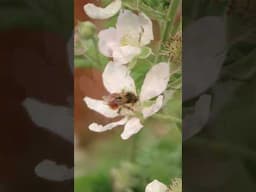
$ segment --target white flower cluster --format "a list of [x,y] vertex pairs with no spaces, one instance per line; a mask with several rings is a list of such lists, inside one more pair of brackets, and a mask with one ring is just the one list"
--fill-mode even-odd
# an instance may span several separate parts
[[103,115],[108,118],[115,118],[119,117],[119,120],[105,125],[101,125],[93,122],[89,127],[90,131],[101,132],[110,130],[118,126],[124,126],[124,129],[121,135],[122,139],[127,139],[138,132],[143,128],[143,121],[157,112],[162,108],[164,98],[163,94],[167,87],[170,78],[169,63],[162,62],[153,66],[146,75],[140,93],[137,93],[134,81],[130,74],[131,72],[127,65],[142,52],[142,48],[149,44],[154,39],[153,32],[152,21],[143,13],[135,14],[129,10],[121,9],[121,0],[115,0],[105,8],[98,7],[92,4],[85,4],[84,9],[88,16],[94,19],[107,19],[119,13],[115,29],[113,27],[100,31],[98,35],[98,47],[100,52],[111,60],[106,66],[103,72],[103,83],[106,89],[109,93],[109,96],[105,97],[101,100],[85,97],[84,100],[89,108]]

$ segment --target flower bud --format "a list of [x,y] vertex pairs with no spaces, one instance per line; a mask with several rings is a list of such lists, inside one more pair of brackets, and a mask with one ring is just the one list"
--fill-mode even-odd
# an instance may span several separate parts
[[90,38],[95,34],[96,30],[96,26],[92,23],[88,21],[84,21],[86,22],[80,22],[78,26],[78,32],[81,38],[84,38],[88,39]]

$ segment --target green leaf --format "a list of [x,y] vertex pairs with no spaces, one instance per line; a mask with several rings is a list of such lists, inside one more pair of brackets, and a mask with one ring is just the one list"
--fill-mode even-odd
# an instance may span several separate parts
[[108,58],[104,56],[99,52],[98,47],[98,43],[95,37],[88,39],[86,37],[82,38],[80,36],[80,40],[77,44],[77,47],[75,47],[75,52],[80,49],[86,49],[85,53],[82,55],[76,56],[75,59],[75,67],[93,67],[103,70],[105,66],[108,62]]
[[133,0],[123,0],[122,2],[123,6],[129,9],[136,11],[141,11],[145,13],[146,15],[152,19],[157,20],[164,20],[164,16],[165,16],[164,12],[161,8],[161,10],[157,10],[156,7],[150,6],[141,1]]
[[181,89],[182,83],[182,77],[181,73],[175,73],[177,74],[173,74],[170,78],[170,80],[168,86],[170,89]]
[[111,180],[108,173],[104,170],[105,171],[99,172],[96,174],[88,176],[84,176],[76,178],[75,180],[75,184],[74,189],[75,187],[75,192],[84,192],[86,189],[86,192],[112,192],[112,189]]
[[76,61],[74,63],[75,67],[90,67],[93,66],[89,63],[91,62],[87,62],[89,61],[84,58],[80,57],[76,57],[74,61]]
[[140,89],[142,85],[147,72],[148,72],[151,67],[151,65],[150,61],[146,60],[142,60],[138,59],[136,64],[133,68],[131,74],[131,75],[133,78],[135,82],[137,89],[138,92],[140,92]]
[[140,59],[145,59],[151,55],[152,53],[152,49],[148,47],[143,47],[141,50],[141,52],[139,56],[137,57]]

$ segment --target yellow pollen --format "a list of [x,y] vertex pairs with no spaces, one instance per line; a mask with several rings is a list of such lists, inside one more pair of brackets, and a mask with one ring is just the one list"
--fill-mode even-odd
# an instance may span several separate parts
[[129,34],[128,34],[124,36],[123,36],[121,40],[121,45],[124,46],[129,45],[137,47],[139,46],[139,43],[136,38],[133,38],[133,36]]

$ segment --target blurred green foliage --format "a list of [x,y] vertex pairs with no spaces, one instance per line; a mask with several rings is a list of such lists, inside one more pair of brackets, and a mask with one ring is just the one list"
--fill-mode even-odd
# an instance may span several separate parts
[[149,7],[154,8],[160,11],[167,10],[170,3],[170,0],[142,0],[142,2],[149,6]]
[[[138,10],[142,11],[152,19],[157,20],[164,20],[165,18],[165,16],[164,11],[165,13],[167,9],[166,6],[166,1],[164,0],[157,1],[153,0],[123,0],[122,2],[124,6],[125,7],[135,11]],[[156,6],[155,7],[156,2],[158,2]]]
[[[129,189],[132,192],[144,192],[146,184],[155,179],[158,179],[167,185],[170,183],[171,179],[181,177],[181,135],[179,130],[174,127],[170,129],[168,125],[166,128],[167,132],[163,136],[158,136],[152,133],[152,129],[157,129],[158,126],[164,127],[169,124],[158,121],[158,122],[152,119],[143,129],[144,129],[138,136],[139,138],[133,138],[127,141],[120,141],[119,135],[120,130],[116,132],[115,136],[112,136],[112,139],[107,139],[103,141],[97,141],[91,149],[89,149],[88,154],[91,159],[87,164],[84,176],[78,176],[75,180],[75,186],[76,192],[102,192],[100,191],[109,192],[113,192],[113,183],[117,183],[122,186],[116,187],[115,192],[121,192]],[[131,155],[135,156],[130,163],[129,160]],[[134,149],[134,142],[138,139],[136,145],[135,152]]]
[[104,66],[107,64],[108,60],[107,58],[100,53],[98,49],[96,37],[94,35],[93,37],[88,39],[86,38],[77,37],[77,42],[75,45],[76,52],[75,55],[74,63],[75,67],[94,67],[98,69],[103,70]]
[[94,175],[91,174],[90,176],[83,176],[75,179],[75,191],[78,192],[112,192],[112,190],[111,181],[107,171],[103,170],[101,172],[99,171]]

